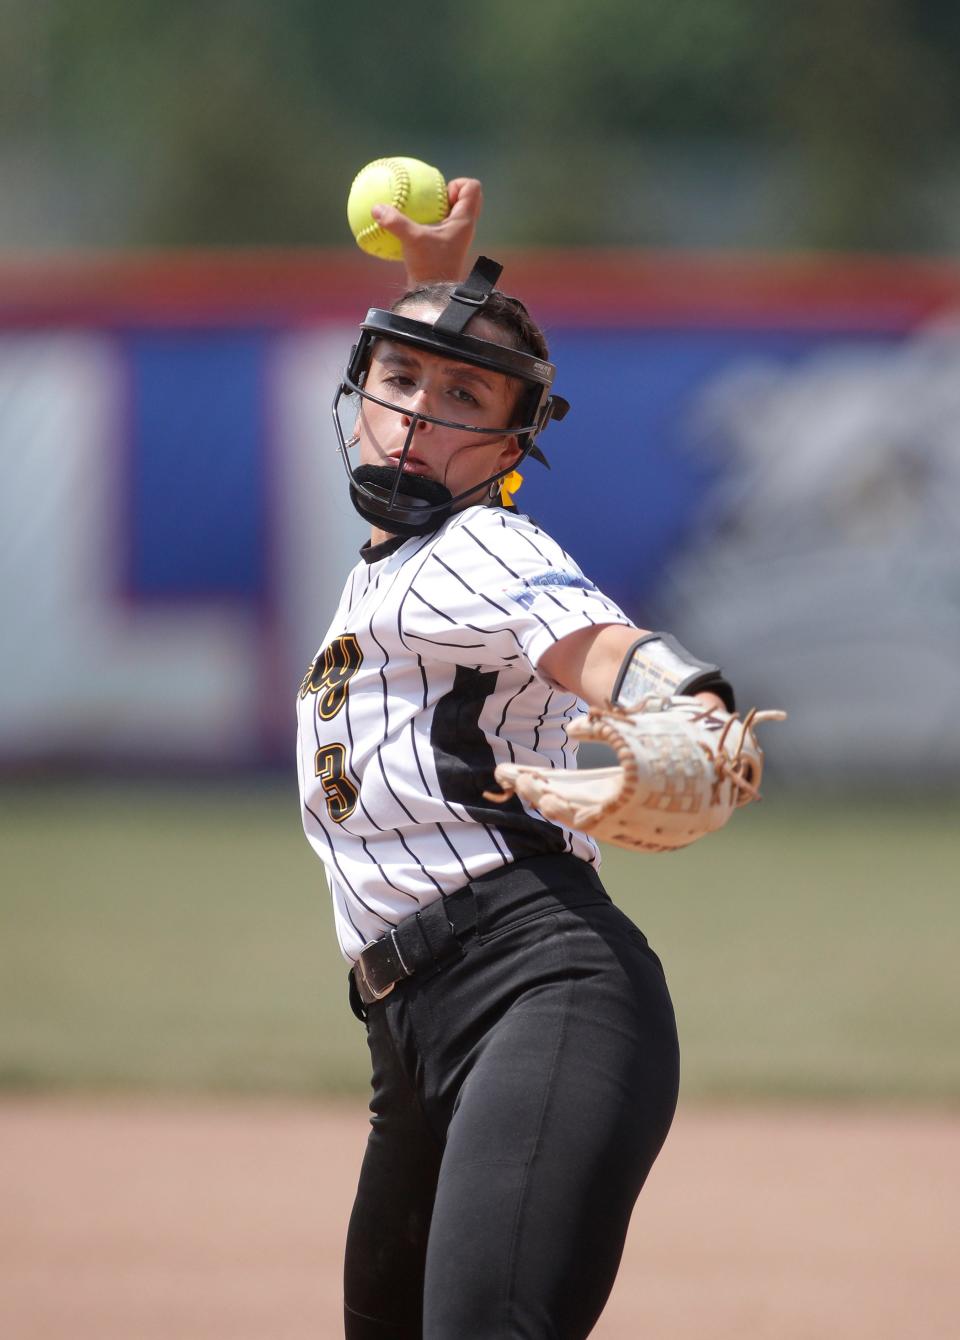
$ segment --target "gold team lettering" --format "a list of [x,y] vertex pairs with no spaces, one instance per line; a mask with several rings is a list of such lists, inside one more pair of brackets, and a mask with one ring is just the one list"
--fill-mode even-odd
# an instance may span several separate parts
[[[350,682],[363,663],[363,653],[354,634],[342,634],[321,651],[304,676],[298,693],[301,699],[309,693],[317,694],[317,711],[320,718],[328,722],[339,713],[346,700]],[[339,742],[330,742],[317,749],[315,757],[315,775],[320,779],[330,820],[340,824],[354,812],[358,799],[358,789],[346,774],[346,746]]]

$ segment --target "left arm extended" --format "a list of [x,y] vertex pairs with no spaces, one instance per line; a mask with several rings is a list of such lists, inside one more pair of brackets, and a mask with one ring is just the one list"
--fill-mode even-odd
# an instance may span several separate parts
[[753,730],[759,721],[783,718],[781,712],[748,713],[743,720],[733,713],[733,692],[718,667],[699,661],[667,634],[651,634],[618,624],[586,628],[561,639],[540,658],[538,671],[586,701],[590,710],[566,728],[572,739],[604,743],[616,754],[616,766],[571,770],[512,763],[499,764],[494,772],[502,793],[486,792],[488,798],[502,801],[515,792],[549,819],[636,851],[661,852],[682,847],[723,826],[736,808],[757,797],[764,759]]
[[[592,707],[604,707],[610,702],[626,655],[632,646],[645,635],[645,630],[612,624],[582,629],[559,640],[541,658],[538,668],[552,681],[583,699]],[[722,699],[714,692],[704,691],[695,695],[708,707],[724,712],[726,708]]]

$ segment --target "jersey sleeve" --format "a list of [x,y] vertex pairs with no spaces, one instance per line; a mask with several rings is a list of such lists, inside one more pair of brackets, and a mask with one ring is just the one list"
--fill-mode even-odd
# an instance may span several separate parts
[[406,593],[401,613],[401,637],[411,650],[437,660],[498,670],[523,659],[534,670],[544,653],[558,640],[587,626],[617,623],[630,626],[629,618],[587,578],[560,546],[526,518],[503,510],[476,508],[454,518],[430,552]]

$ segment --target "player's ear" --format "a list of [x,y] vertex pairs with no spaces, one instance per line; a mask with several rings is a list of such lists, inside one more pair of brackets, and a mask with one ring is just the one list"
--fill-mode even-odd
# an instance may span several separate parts
[[517,461],[521,454],[521,448],[516,435],[511,435],[504,438],[497,464],[505,470],[510,469]]

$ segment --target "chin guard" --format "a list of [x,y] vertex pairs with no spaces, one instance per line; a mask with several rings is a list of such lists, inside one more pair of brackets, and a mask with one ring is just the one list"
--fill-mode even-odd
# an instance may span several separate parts
[[353,472],[350,488],[351,501],[361,516],[372,524],[393,534],[408,537],[429,533],[449,517],[453,498],[449,490],[436,481],[413,474],[405,474],[395,467],[362,465]]

